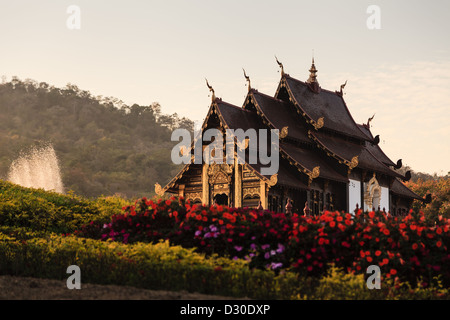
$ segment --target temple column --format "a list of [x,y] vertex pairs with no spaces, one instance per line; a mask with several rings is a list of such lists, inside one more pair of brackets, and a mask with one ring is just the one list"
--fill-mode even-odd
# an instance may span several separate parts
[[235,178],[234,185],[234,206],[238,208],[243,206],[242,205],[242,165],[238,165],[237,158],[235,158],[235,163],[234,170],[235,168],[234,177]]
[[208,173],[208,169],[209,165],[208,164],[204,164],[202,170],[202,201],[203,205],[210,205],[209,200],[209,188]]
[[364,180],[365,182],[366,174],[367,174],[366,171],[362,171],[361,176],[361,198],[359,206],[360,210],[361,208],[363,212],[364,211],[365,203],[364,195],[365,191]]
[[183,197],[184,199],[185,193],[185,185],[180,185],[179,188],[179,197]]
[[262,180],[260,182],[260,200],[263,208],[266,209],[268,208],[268,202],[267,204],[268,199],[267,194],[266,182]]

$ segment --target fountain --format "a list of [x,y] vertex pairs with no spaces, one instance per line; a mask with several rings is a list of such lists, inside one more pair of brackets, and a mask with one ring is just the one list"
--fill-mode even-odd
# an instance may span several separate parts
[[41,188],[48,191],[54,191],[60,193],[64,193],[64,189],[60,172],[58,160],[54,149],[51,145],[47,144],[39,147],[37,146],[32,147],[27,153],[22,155],[11,164],[8,174],[8,181],[25,187],[34,188]]

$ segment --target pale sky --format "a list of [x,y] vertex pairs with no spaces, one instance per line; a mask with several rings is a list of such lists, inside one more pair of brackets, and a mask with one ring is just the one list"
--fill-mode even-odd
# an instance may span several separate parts
[[[182,1],[40,0],[0,0],[0,29],[1,37],[0,74],[8,77],[17,76],[23,80],[28,78],[60,87],[72,83],[94,95],[113,96],[129,104],[137,103],[143,105],[159,102],[164,113],[176,113],[201,122],[206,115],[211,99],[204,78],[208,78],[219,98],[241,107],[247,91],[242,67],[250,77],[254,88],[269,95],[275,94],[280,75],[274,56],[283,62],[286,73],[301,80],[307,80],[313,49],[320,85],[325,89],[336,90],[348,79],[344,97],[356,122],[363,123],[375,113],[371,131],[381,136],[381,147],[394,162],[401,158],[416,171],[444,174],[450,171],[450,42],[450,0],[418,1],[391,0],[387,1],[346,0],[340,1],[238,1],[186,0]],[[80,7],[80,29],[70,30],[66,23],[71,14],[66,11],[71,4]],[[370,4],[380,7],[380,29],[369,29],[366,24],[373,12],[366,13]]]

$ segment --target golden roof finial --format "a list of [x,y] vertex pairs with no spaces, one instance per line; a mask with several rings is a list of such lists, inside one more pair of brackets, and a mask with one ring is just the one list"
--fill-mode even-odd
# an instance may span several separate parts
[[282,76],[286,73],[284,73],[284,68],[282,63],[278,60],[276,56],[275,57],[278,64],[281,69],[281,74]]
[[307,83],[317,83],[317,76],[316,74],[318,71],[315,66],[314,57],[312,59],[312,65],[309,71],[310,71],[310,75],[307,81]]
[[207,79],[205,78],[207,86],[209,89],[211,93],[212,91],[212,101],[214,102],[216,98],[215,96],[215,92],[213,88],[211,87],[213,86],[210,86]]
[[247,76],[244,68],[243,67],[244,76],[246,79],[248,83],[248,91],[252,90],[251,89],[251,84],[249,76]]

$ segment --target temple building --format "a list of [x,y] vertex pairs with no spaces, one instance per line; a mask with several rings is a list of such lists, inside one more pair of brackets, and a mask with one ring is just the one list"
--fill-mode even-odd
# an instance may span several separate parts
[[[395,214],[403,213],[410,208],[413,200],[427,201],[406,187],[402,182],[411,179],[410,171],[403,176],[396,171],[402,166],[401,159],[395,163],[388,158],[379,146],[380,138],[371,132],[370,123],[373,117],[364,124],[356,124],[343,98],[344,83],[337,92],[320,88],[317,76],[317,70],[313,59],[309,77],[306,81],[297,80],[284,72],[283,65],[277,60],[281,70],[281,78],[274,96],[266,95],[251,87],[249,76],[245,75],[248,83],[248,94],[241,108],[215,97],[213,88],[207,84],[212,94],[212,101],[202,127],[202,134],[206,129],[216,128],[226,135],[226,129],[256,129],[279,129],[279,167],[276,175],[262,175],[263,164],[250,162],[247,155],[241,164],[235,151],[233,163],[196,163],[192,160],[163,188],[157,183],[154,190],[160,195],[167,193],[175,194],[196,203],[210,205],[215,203],[236,207],[260,207],[277,212],[285,212],[287,203],[292,212],[318,214],[324,210],[341,210],[352,213],[357,207],[366,210],[378,209]],[[212,142],[203,142],[203,150]],[[247,153],[252,151],[245,145]],[[194,153],[193,148],[188,152]]]

